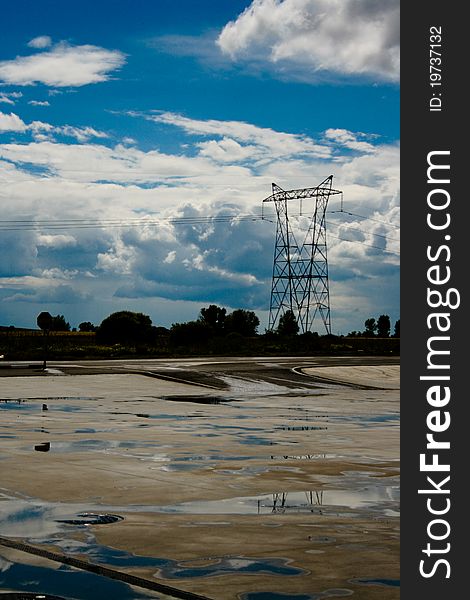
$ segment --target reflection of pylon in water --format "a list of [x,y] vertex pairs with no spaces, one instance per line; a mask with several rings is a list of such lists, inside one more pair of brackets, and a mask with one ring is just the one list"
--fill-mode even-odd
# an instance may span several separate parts
[[273,503],[272,512],[275,513],[284,513],[286,508],[285,504],[287,499],[287,493],[274,493],[273,496]]
[[[332,188],[333,176],[329,176],[318,187],[289,190],[284,190],[274,183],[272,185],[272,195],[262,202],[275,202],[277,221],[268,330],[274,330],[285,311],[292,311],[296,317],[300,331],[304,333],[311,330],[314,319],[319,313],[325,326],[327,333],[331,333],[330,307],[327,256],[326,223],[325,215],[329,196],[343,193]],[[288,200],[299,200],[301,215],[303,199],[314,199],[313,207],[308,229],[301,245],[297,241],[288,210]]]
[[[322,507],[323,503],[323,491],[311,491],[305,492],[307,503],[306,505],[287,505],[288,492],[276,493],[272,493],[273,503],[271,508],[273,513],[285,513],[287,509],[301,509],[306,506],[310,507],[310,511],[313,512],[313,507],[316,506]],[[320,514],[323,511],[319,510]]]

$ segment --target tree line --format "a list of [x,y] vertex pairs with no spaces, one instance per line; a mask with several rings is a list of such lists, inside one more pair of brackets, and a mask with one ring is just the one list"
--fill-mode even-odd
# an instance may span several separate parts
[[391,333],[391,323],[389,315],[380,315],[377,320],[373,317],[366,319],[364,324],[365,328],[362,332],[357,331],[353,331],[348,334],[349,337],[373,337],[386,338],[391,337],[400,338],[400,320],[397,320],[394,325],[394,331],[392,336]]
[[[97,326],[89,321],[80,322],[78,332],[95,332],[97,342],[106,344],[129,343],[152,343],[162,336],[168,337],[172,345],[183,346],[195,343],[202,344],[215,337],[235,336],[252,337],[257,335],[260,322],[254,311],[237,309],[229,313],[226,308],[212,304],[207,307],[201,308],[197,320],[180,323],[173,323],[170,328],[154,326],[150,317],[143,313],[124,310],[112,313]],[[376,319],[372,317],[365,320],[363,331],[351,331],[347,337],[376,337],[381,338],[400,337],[400,320],[395,321],[393,336],[391,333],[391,323],[389,315],[381,315]],[[280,318],[275,332],[265,332],[272,335],[295,336],[299,334],[299,325],[293,311],[287,310]],[[38,324],[41,329],[51,331],[71,331],[71,327],[63,315],[52,316],[48,313],[42,313],[38,318]]]

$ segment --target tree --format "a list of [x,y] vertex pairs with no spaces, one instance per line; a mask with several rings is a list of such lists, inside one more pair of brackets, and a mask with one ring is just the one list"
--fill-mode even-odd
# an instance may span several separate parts
[[215,334],[222,333],[224,327],[226,316],[226,309],[219,307],[216,305],[211,305],[207,308],[201,308],[200,313],[198,320],[205,325],[209,326]]
[[90,322],[83,322],[79,324],[79,331],[82,332],[95,332],[97,328]]
[[390,336],[390,327],[391,329],[390,319],[388,315],[380,315],[377,321],[377,336],[380,337],[385,338]]
[[243,336],[248,337],[255,336],[260,322],[256,314],[252,311],[241,309],[236,309],[225,318],[224,329],[226,333],[237,333]]
[[70,328],[70,323],[66,322],[65,317],[62,315],[57,315],[52,317],[52,320],[50,330],[53,331],[70,331],[71,327]]
[[173,346],[187,346],[205,344],[212,335],[212,328],[200,320],[183,323],[176,323],[172,325],[170,332],[169,343]]
[[400,319],[399,319],[395,322],[394,331],[394,336],[392,337],[399,338],[400,338]]
[[347,337],[360,337],[361,335],[362,334],[358,331],[354,330],[347,334]]
[[280,335],[284,335],[288,336],[297,334],[299,330],[299,326],[293,310],[288,310],[280,317],[278,326],[277,331]]
[[365,327],[364,336],[368,337],[372,337],[375,336],[375,333],[377,329],[377,324],[375,318],[370,318],[365,321]]
[[152,322],[149,316],[142,313],[138,313],[129,311],[120,311],[111,314],[103,320],[97,331],[97,337],[98,341],[110,343],[126,343],[147,342],[151,340],[153,333]]

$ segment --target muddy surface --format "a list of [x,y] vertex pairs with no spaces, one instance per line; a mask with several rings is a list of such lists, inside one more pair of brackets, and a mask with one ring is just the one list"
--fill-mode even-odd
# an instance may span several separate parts
[[[1,453],[0,535],[115,568],[215,599],[264,600],[306,600],[351,596],[363,599],[399,599],[399,368],[397,359],[335,357],[308,359],[279,358],[72,362],[50,364],[51,372],[0,379],[0,421]],[[31,581],[48,581],[47,574],[58,567],[1,546],[0,589],[66,596],[60,577],[50,577],[50,589],[27,588],[25,573],[31,567]],[[36,445],[48,444],[48,451],[37,452]],[[82,591],[71,598],[89,598]]]

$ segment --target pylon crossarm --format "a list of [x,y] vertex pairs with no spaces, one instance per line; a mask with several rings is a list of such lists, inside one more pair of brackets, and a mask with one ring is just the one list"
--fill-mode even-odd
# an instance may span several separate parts
[[280,200],[289,200],[309,198],[325,194],[329,196],[334,195],[342,194],[342,191],[331,188],[333,175],[329,175],[319,186],[308,188],[284,190],[281,187],[274,183],[272,185],[273,191],[272,195],[264,199],[263,202],[276,202]]

